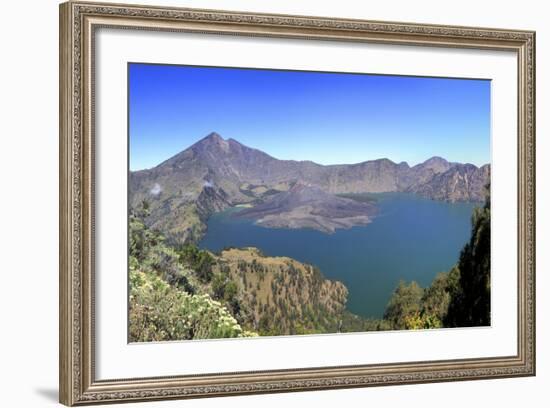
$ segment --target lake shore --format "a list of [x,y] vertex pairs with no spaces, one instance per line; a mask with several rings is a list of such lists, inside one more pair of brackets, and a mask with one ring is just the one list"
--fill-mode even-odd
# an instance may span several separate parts
[[342,281],[350,290],[347,307],[351,312],[367,318],[380,318],[393,290],[400,280],[415,281],[424,286],[428,286],[438,272],[449,270],[457,261],[460,251],[468,239],[470,232],[470,219],[475,203],[452,203],[430,200],[408,193],[369,194],[369,199],[376,200],[379,212],[369,225],[336,230],[332,235],[310,229],[269,228],[256,225],[253,221],[231,215],[243,208],[234,207],[210,217],[206,234],[199,244],[203,248],[218,252],[226,247],[256,247],[269,256],[285,256],[317,266],[327,278]]

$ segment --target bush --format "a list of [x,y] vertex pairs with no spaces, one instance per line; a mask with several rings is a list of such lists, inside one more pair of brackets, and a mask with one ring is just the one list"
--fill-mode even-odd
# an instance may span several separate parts
[[138,271],[130,271],[130,340],[135,342],[221,338],[240,337],[249,337],[255,335],[255,333],[244,331],[227,309],[208,295],[193,295],[175,288],[157,276]]
[[445,326],[452,327],[485,326],[490,325],[490,257],[491,253],[490,242],[491,227],[490,212],[490,199],[488,198],[484,208],[476,208],[472,217],[472,234],[469,242],[462,250],[457,268],[458,275],[451,292],[451,298],[448,313],[445,319]]
[[402,329],[406,328],[406,318],[409,316],[420,312],[421,308],[421,301],[423,294],[423,289],[414,281],[407,285],[404,281],[400,281],[391,298],[386,308],[384,315],[384,319],[388,321],[394,329]]
[[442,322],[436,315],[427,313],[416,312],[410,315],[405,316],[404,320],[405,324],[405,329],[425,329],[442,328]]
[[213,276],[212,266],[214,263],[214,259],[207,250],[199,250],[195,245],[187,244],[180,249],[179,254],[180,262],[186,264],[195,271],[200,280],[206,283],[210,282]]

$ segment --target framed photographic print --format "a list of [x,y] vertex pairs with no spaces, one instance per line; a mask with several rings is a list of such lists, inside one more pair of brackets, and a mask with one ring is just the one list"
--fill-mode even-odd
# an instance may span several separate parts
[[70,2],[60,5],[60,401],[67,405],[183,398],[535,375],[535,32],[204,10]]

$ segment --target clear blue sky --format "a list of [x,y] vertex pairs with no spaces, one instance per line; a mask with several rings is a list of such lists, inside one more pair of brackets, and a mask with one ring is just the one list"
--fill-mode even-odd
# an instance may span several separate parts
[[130,170],[153,167],[188,147],[214,130],[226,139],[232,138],[248,146],[259,149],[279,159],[310,160],[322,164],[354,163],[386,157],[396,162],[407,161],[411,166],[437,155],[450,161],[467,162],[480,165],[490,162],[490,81],[353,74],[158,65],[129,64]]

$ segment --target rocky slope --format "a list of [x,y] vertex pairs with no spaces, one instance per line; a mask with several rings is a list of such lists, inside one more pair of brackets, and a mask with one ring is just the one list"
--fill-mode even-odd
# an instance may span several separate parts
[[423,182],[417,182],[408,187],[406,191],[412,192],[436,200],[444,200],[453,202],[460,201],[468,201],[481,202],[485,199],[486,193],[485,188],[490,178],[490,165],[485,165],[479,168],[470,164],[455,164],[445,171],[434,174],[431,178]]
[[255,219],[258,225],[269,227],[296,228],[310,228],[330,233],[339,228],[348,228],[358,225],[367,225],[376,211],[375,205],[368,202],[359,202],[351,199],[339,197],[325,192],[319,188],[297,183],[287,191],[278,193],[266,199],[266,201],[253,207],[235,213],[235,217]]
[[[216,133],[212,133],[185,150],[153,168],[129,173],[130,207],[135,208],[145,199],[150,205],[149,225],[164,232],[170,239],[180,242],[199,240],[204,233],[206,219],[211,213],[237,204],[248,203],[256,205],[269,202],[275,195],[289,190],[297,183],[313,187],[330,194],[381,192],[411,192],[435,199],[451,201],[482,201],[484,196],[484,186],[489,180],[490,173],[489,164],[480,168],[469,164],[451,163],[437,156],[411,168],[406,162],[395,163],[387,159],[374,160],[350,165],[321,165],[308,161],[279,160],[261,151],[243,145],[233,139],[226,140]],[[301,212],[301,217],[312,213],[313,209]],[[286,224],[280,220],[272,220],[273,224]],[[330,219],[332,225],[336,216],[323,217]],[[328,230],[337,226],[331,225]]]

